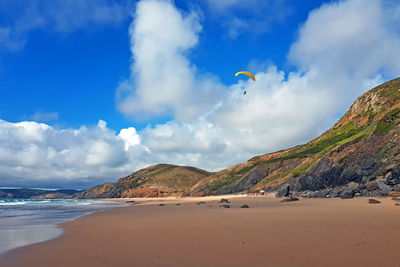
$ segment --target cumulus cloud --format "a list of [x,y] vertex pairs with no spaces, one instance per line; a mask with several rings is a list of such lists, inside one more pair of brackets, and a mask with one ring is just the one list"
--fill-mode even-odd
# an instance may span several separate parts
[[209,170],[216,170],[245,161],[255,155],[274,151],[308,141],[328,128],[338,119],[337,114],[343,113],[359,94],[375,85],[400,74],[400,56],[397,52],[400,36],[399,4],[394,2],[349,0],[326,4],[311,12],[307,20],[300,28],[298,38],[292,45],[287,58],[298,70],[285,74],[271,63],[267,64],[254,63],[257,82],[244,79],[229,86],[222,84],[211,74],[199,74],[186,55],[197,45],[201,28],[200,21],[195,12],[186,13],[178,9],[169,1],[140,1],[130,30],[133,61],[131,77],[120,85],[117,92],[120,110],[129,117],[158,117],[168,112],[170,121],[137,131],[132,127],[121,130],[118,134],[107,127],[106,122],[100,121],[96,127],[82,127],[78,129],[56,129],[48,125],[34,122],[11,123],[0,120],[0,172],[3,185],[16,185],[18,181],[40,181],[64,183],[68,181],[79,181],[86,184],[114,179],[148,165],[161,162],[195,166]]
[[[138,157],[133,160],[134,153],[127,153],[127,146],[132,149],[136,145],[131,141],[139,138],[133,128],[127,129],[128,134],[122,132],[118,135],[107,127],[105,122],[100,120],[97,126],[89,128],[84,126],[78,129],[56,129],[46,124],[29,121],[12,123],[0,120],[0,162],[1,186],[11,185],[16,186],[57,186],[87,186],[102,181],[112,180],[140,166],[144,166],[144,162],[138,162]],[[141,151],[140,147],[137,151]]]
[[10,1],[6,0],[0,0],[0,17],[2,17],[0,24],[0,45],[9,50],[16,50],[22,48],[27,40],[27,34],[31,31],[37,29],[48,29],[59,32],[71,32],[88,25],[95,24],[99,25],[119,23],[130,15],[130,1],[100,0],[31,0],[33,1],[17,0]]
[[150,0],[137,3],[135,19],[130,28],[131,42],[131,49],[134,61],[131,78],[121,84],[118,89],[119,109],[124,113],[132,116],[136,119],[148,119],[153,116],[173,115],[182,120],[189,120],[195,118],[216,104],[216,100],[224,94],[224,86],[218,82],[216,77],[209,75],[198,76],[196,72],[195,66],[191,65],[186,56],[187,51],[198,43],[198,34],[201,29],[198,15],[194,12],[186,14],[182,13],[169,1],[160,1]]
[[337,73],[339,71],[358,78],[372,77],[380,72],[388,76],[395,76],[400,72],[399,53],[394,52],[400,45],[400,41],[398,28],[400,20],[391,9],[384,1],[375,0],[371,1],[352,0],[331,4],[326,4],[311,12],[306,22],[300,30],[300,39],[290,48],[289,59],[301,70],[307,70],[311,68],[317,68],[327,72]]
[[[198,108],[200,115],[183,119],[181,113],[186,109],[186,103],[174,102],[180,108],[171,109],[172,120],[168,123],[149,127],[139,133],[155,162],[164,161],[183,164],[190,164],[212,170],[231,165],[247,159],[252,155],[269,152],[305,142],[316,136],[331,126],[341,113],[345,111],[358,95],[378,84],[399,74],[400,63],[397,49],[400,36],[396,27],[400,22],[393,5],[389,7],[386,2],[377,0],[371,1],[348,0],[326,4],[311,12],[306,22],[300,28],[298,38],[292,45],[288,55],[289,62],[297,67],[297,71],[286,73],[277,69],[273,64],[252,64],[258,70],[255,74],[257,82],[241,81],[228,87],[220,97],[214,96],[213,105],[203,112]],[[193,87],[198,93],[203,86],[198,82],[195,66],[188,67],[187,50],[192,49],[196,42],[179,54],[180,60],[173,61],[180,65],[178,69],[184,67],[188,77],[195,77],[182,89],[185,94],[193,94]],[[167,1],[142,1],[142,7],[150,5],[164,6],[157,11],[157,16],[162,17],[159,13],[172,8],[182,28],[185,23],[183,14]],[[165,82],[164,77],[152,76],[153,81],[138,88],[133,86],[129,87],[133,96],[138,91],[158,98],[160,93],[151,83]],[[131,27],[133,58],[138,61],[137,44],[134,37],[142,30],[141,24],[136,21]],[[157,114],[159,106],[153,109],[151,105],[144,105],[135,97],[138,109],[134,108],[124,113],[130,115],[143,111]],[[157,33],[157,29],[147,28],[146,35],[140,35],[143,43],[153,40],[147,37]],[[233,1],[221,1],[218,7],[225,10],[234,6],[239,2]],[[150,65],[144,65],[135,78],[152,71]],[[199,32],[197,27],[189,28],[189,37],[198,36]],[[169,71],[168,65],[159,64],[157,71]],[[164,40],[161,44],[173,42],[174,35],[167,35],[169,40]],[[224,86],[214,79],[214,86]],[[138,8],[136,17],[144,10]],[[243,97],[243,91],[249,92]],[[147,106],[144,110],[139,106]],[[137,66],[134,62],[133,69]]]

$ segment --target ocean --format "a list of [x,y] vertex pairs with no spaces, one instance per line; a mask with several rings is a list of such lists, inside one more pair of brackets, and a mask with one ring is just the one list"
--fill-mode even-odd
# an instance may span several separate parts
[[12,249],[19,247],[52,239],[62,234],[62,229],[56,225],[60,223],[73,220],[80,217],[91,213],[97,210],[101,210],[124,205],[120,203],[110,201],[88,200],[56,199],[52,200],[46,199],[42,200],[24,199],[0,199],[0,255]]

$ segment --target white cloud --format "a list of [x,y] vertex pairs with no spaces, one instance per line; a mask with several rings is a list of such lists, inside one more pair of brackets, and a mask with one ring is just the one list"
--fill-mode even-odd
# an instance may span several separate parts
[[131,8],[129,0],[118,1],[112,0],[31,0],[33,1],[17,0],[10,1],[6,0],[0,0],[0,16],[2,20],[0,24],[0,45],[10,50],[16,50],[22,48],[27,40],[27,34],[31,31],[37,29],[48,29],[59,32],[71,32],[92,24],[101,25],[118,23],[129,16]]
[[[400,40],[398,28],[400,22],[400,18],[395,16],[384,1],[374,0],[369,1],[353,0],[330,4],[326,4],[311,12],[306,22],[300,30],[300,38],[291,48],[289,59],[302,70],[307,70],[311,68],[317,68],[327,73],[331,72],[335,73],[339,71],[353,77],[368,78],[380,72],[389,76],[399,75],[400,69],[400,53],[395,53],[400,45]],[[399,8],[400,4],[396,3]]]
[[[136,168],[144,166],[145,162],[139,162],[138,156],[133,160],[134,153],[126,154],[125,146],[134,147],[133,143],[135,128],[126,129],[131,132],[128,140],[121,137],[107,127],[105,122],[100,120],[97,126],[89,128],[83,127],[76,129],[57,129],[45,124],[27,121],[16,123],[9,123],[0,119],[0,169],[2,185],[12,184],[22,186],[29,181],[29,185],[66,185],[70,180],[78,184],[86,185],[106,180],[114,179],[128,173]],[[137,151],[141,151],[140,147]]]
[[224,86],[218,83],[215,77],[205,75],[201,77],[197,75],[195,68],[185,56],[189,49],[196,45],[198,41],[198,34],[201,28],[197,14],[193,12],[186,14],[181,14],[170,1],[160,1],[150,0],[137,3],[135,19],[130,28],[131,46],[134,62],[130,79],[122,83],[118,89],[119,109],[124,113],[139,119],[147,119],[153,116],[163,116],[172,114],[182,120],[190,120],[209,109],[216,104],[216,100],[223,95]]
[[140,137],[137,133],[136,129],[134,127],[130,127],[126,129],[121,129],[120,133],[118,135],[125,143],[125,150],[127,150],[130,148],[135,146],[136,145],[140,144]]
[[195,166],[213,171],[241,162],[255,155],[270,152],[305,142],[325,130],[335,122],[338,113],[343,113],[359,94],[377,84],[400,74],[400,57],[397,51],[400,38],[398,10],[400,5],[376,0],[367,1],[351,0],[326,4],[313,11],[300,29],[298,38],[291,48],[288,58],[299,70],[288,73],[279,70],[272,64],[254,63],[256,82],[244,79],[228,87],[220,83],[216,77],[199,75],[187,56],[197,43],[201,25],[195,13],[183,13],[168,1],[147,0],[139,3],[130,31],[132,42],[133,65],[131,78],[118,88],[120,109],[128,116],[159,116],[168,111],[171,118],[170,122],[148,127],[138,132],[133,127],[122,129],[118,135],[101,120],[96,127],[82,127],[78,129],[56,129],[50,126],[33,122],[10,123],[0,120],[0,171],[3,185],[19,185],[25,181],[63,183],[72,182],[86,184],[115,179],[147,165],[161,162]]
[[[354,0],[326,4],[310,13],[309,17],[300,29],[298,40],[292,45],[288,58],[299,70],[288,73],[281,72],[271,64],[255,64],[257,82],[249,81],[241,81],[231,86],[220,96],[215,96],[210,106],[205,109],[200,105],[186,100],[182,102],[162,99],[174,108],[169,111],[173,119],[167,123],[148,128],[140,132],[142,142],[150,151],[149,155],[154,162],[169,162],[181,164],[189,164],[213,170],[243,161],[254,155],[273,151],[308,141],[330,127],[337,118],[337,114],[343,113],[358,95],[375,85],[399,74],[400,61],[396,52],[400,35],[394,26],[400,24],[393,7],[388,8],[384,2],[376,0],[367,2]],[[190,67],[186,55],[196,42],[191,43],[176,55],[176,49],[164,49],[164,44],[174,43],[176,48],[179,44],[173,42],[186,39],[170,40],[177,36],[170,34],[161,42],[155,42],[150,36],[158,34],[159,28],[146,27],[146,34],[140,35],[142,43],[150,42],[159,44],[162,48],[152,47],[153,52],[163,49],[163,57],[172,59],[170,64],[158,64],[155,69],[160,73],[168,72],[172,69],[184,69],[191,82],[183,81],[186,86],[179,89],[179,94],[174,91],[174,99],[179,99],[175,94],[187,98],[202,90],[202,84],[198,82],[195,65]],[[169,1],[143,1],[137,11],[136,22],[131,25],[132,49],[135,62],[133,66],[134,71],[142,56],[146,59],[153,59],[159,52],[149,55],[137,49],[136,35],[144,30],[140,24],[141,13],[151,18],[150,10],[157,10],[153,15],[162,18],[168,24],[168,18],[177,23],[174,28],[184,27],[186,18]],[[169,84],[164,76],[152,75],[154,60],[148,64],[143,64],[141,70],[133,75],[138,80],[145,73],[151,73],[151,82],[142,84],[138,87],[128,87],[132,95],[138,94],[159,99],[162,94],[154,84]],[[164,111],[159,109],[161,105],[154,106],[140,98],[134,96],[135,102],[127,102],[133,108],[129,110],[120,109],[128,115],[144,112],[158,114]],[[187,117],[181,116],[189,104],[197,108],[199,115]],[[199,33],[197,27],[187,27],[187,37],[196,40]],[[231,8],[240,2],[232,1],[223,1],[219,4],[221,9]],[[217,80],[213,80],[214,87],[224,87]],[[174,19],[170,18],[169,14],[173,14]],[[242,96],[245,89],[248,93]]]

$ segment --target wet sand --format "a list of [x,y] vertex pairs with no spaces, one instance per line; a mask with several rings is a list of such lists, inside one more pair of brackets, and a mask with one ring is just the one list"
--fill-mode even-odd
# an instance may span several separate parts
[[[368,204],[368,198],[343,199],[300,199],[300,201],[283,203],[272,197],[240,197],[230,198],[230,208],[223,208],[218,201],[222,197],[190,200],[177,199],[155,200],[148,202],[138,200],[142,203],[100,212],[60,225],[66,231],[62,236],[52,240],[14,250],[0,258],[0,266],[186,266],[400,266],[400,206],[394,206],[395,202],[389,198],[379,198],[380,204]],[[245,203],[251,208],[238,208]],[[207,203],[197,205],[198,200]],[[161,202],[166,206],[159,206]]]

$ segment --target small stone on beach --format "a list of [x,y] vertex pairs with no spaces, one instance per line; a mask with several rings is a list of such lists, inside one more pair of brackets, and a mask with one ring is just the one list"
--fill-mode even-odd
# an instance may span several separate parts
[[222,198],[219,203],[230,203],[228,199],[226,199]]
[[245,204],[246,205],[243,205],[239,208],[249,208],[249,206]]
[[165,206],[165,204],[160,203],[159,206]]
[[197,205],[204,204],[206,203],[202,201],[199,202],[197,202]]
[[377,204],[381,203],[381,202],[375,199],[369,199],[368,202],[370,204]]
[[223,208],[230,208],[230,206],[228,205],[223,205]]

